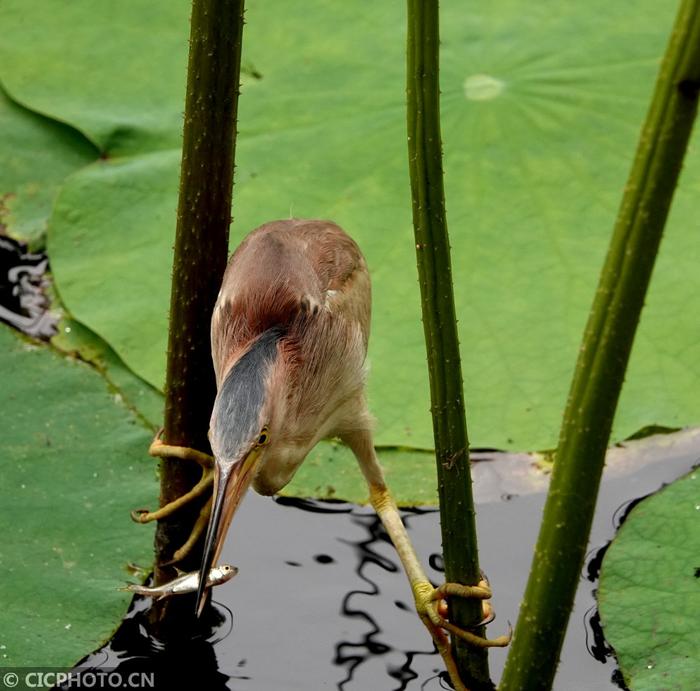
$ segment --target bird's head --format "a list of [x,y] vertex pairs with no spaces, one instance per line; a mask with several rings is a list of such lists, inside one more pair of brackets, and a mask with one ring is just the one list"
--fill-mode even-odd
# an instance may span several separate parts
[[229,525],[248,487],[253,483],[256,489],[266,494],[271,494],[287,482],[296,468],[288,466],[284,445],[278,444],[286,407],[286,393],[284,365],[279,354],[279,344],[282,334],[278,329],[270,329],[257,338],[241,357],[237,359],[224,375],[218,390],[211,418],[209,436],[215,460],[213,502],[205,541],[197,603],[197,615],[201,613],[205,601],[206,575],[218,560]]

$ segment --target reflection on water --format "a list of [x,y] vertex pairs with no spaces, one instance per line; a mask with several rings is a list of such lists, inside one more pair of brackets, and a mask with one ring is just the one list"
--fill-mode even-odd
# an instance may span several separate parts
[[[354,561],[354,569],[345,561],[342,567],[354,576],[356,586],[343,594],[339,608],[340,617],[352,623],[333,645],[334,654],[330,660],[318,659],[318,666],[338,670],[324,686],[341,690],[367,688],[405,690],[411,688],[434,689],[450,687],[439,682],[445,675],[431,640],[422,630],[414,612],[408,586],[405,598],[390,600],[392,593],[385,593],[377,572],[404,579],[399,561],[378,517],[367,509],[340,502],[318,502],[280,498],[274,505],[308,519],[308,513],[335,515],[354,528],[355,540],[344,534],[336,542],[346,548],[342,552]],[[166,643],[152,635],[147,616],[152,599],[136,595],[120,627],[108,643],[79,662],[74,669],[78,677],[71,679],[70,688],[81,688],[80,674],[102,670],[118,671],[126,679],[130,673],[151,673],[157,689],[169,689],[187,682],[211,689],[269,689],[247,673],[248,661],[235,652],[244,633],[235,626],[235,614],[226,606],[216,602],[208,609],[198,630]],[[413,619],[422,646],[393,644],[379,622],[397,610]],[[283,678],[286,660],[271,650],[255,650],[256,655],[264,655],[268,666],[276,667],[277,678]],[[424,515],[436,521],[437,513],[433,510],[406,511],[404,518],[410,531],[412,521]],[[338,562],[338,556],[318,552],[308,560],[321,566],[332,566]],[[429,556],[430,567],[439,578],[442,567],[441,555],[434,553]],[[372,667],[376,685],[368,688],[366,675],[360,675],[362,666]],[[302,563],[286,560],[284,564],[298,569]],[[416,680],[420,686],[409,686]]]
[[[369,508],[341,502],[322,502],[279,498],[274,501],[251,494],[240,508],[220,560],[240,567],[235,580],[214,590],[217,602],[206,611],[206,617],[176,640],[163,643],[149,633],[147,617],[148,599],[136,596],[125,620],[108,645],[83,659],[78,668],[154,672],[157,690],[191,684],[198,688],[246,691],[312,691],[335,688],[344,691],[435,691],[448,688],[440,658],[414,610],[411,591],[396,554],[376,514]],[[498,636],[517,615],[544,502],[543,494],[531,494],[478,504],[480,560],[495,592],[493,603],[499,616],[489,631]],[[608,691],[623,687],[603,636],[595,607],[594,590],[602,560],[602,549],[593,549],[584,569],[555,684],[555,691]],[[661,457],[632,476],[604,481],[590,544],[606,545],[626,511],[616,511],[621,503],[644,495],[688,471],[698,456]],[[403,512],[409,533],[433,583],[443,578],[438,513],[434,510],[407,510]],[[498,680],[507,651],[493,650],[490,656],[492,674]]]
[[[586,647],[590,655],[599,662],[605,664],[610,660],[616,661],[614,649],[609,645],[605,638],[598,608],[594,604],[586,613],[584,619]],[[609,541],[600,547],[589,552],[585,561],[583,572],[586,579],[592,583],[597,585],[604,557],[611,543]],[[613,530],[617,532],[630,514],[634,507],[650,495],[646,494],[625,502],[618,507],[613,514],[612,519]],[[610,682],[623,691],[629,690],[618,667],[613,670]],[[597,592],[595,588],[591,592],[592,597],[596,598]],[[663,482],[662,487],[667,484]]]
[[[169,640],[167,644],[149,633],[148,614],[150,599],[136,595],[123,622],[107,645],[84,658],[74,668],[75,677],[59,688],[94,688],[92,673],[106,670],[119,672],[122,680],[134,678],[129,675],[143,673],[146,680],[153,679],[155,689],[172,689],[194,684],[199,687],[213,690],[235,688],[229,684],[235,676],[219,670],[215,646],[226,638],[232,631],[233,616],[229,609],[218,604],[208,609],[206,622],[198,632]],[[239,675],[238,679],[248,679],[243,675]]]
[[[337,688],[343,690],[349,687],[358,668],[369,660],[392,653],[397,653],[405,659],[398,663],[388,662],[387,667],[388,676],[397,680],[396,691],[402,691],[408,688],[408,683],[419,676],[412,668],[416,656],[436,655],[436,650],[395,650],[386,640],[382,640],[382,632],[370,609],[364,609],[356,604],[359,596],[382,597],[381,591],[371,574],[372,568],[376,567],[390,573],[400,572],[400,563],[397,557],[392,559],[380,554],[374,545],[391,543],[378,517],[371,514],[351,517],[352,522],[362,527],[367,533],[367,538],[351,543],[356,557],[356,572],[367,588],[350,591],[343,599],[341,610],[344,617],[361,619],[369,627],[359,641],[341,641],[336,644],[334,663],[346,670],[346,676],[338,683]],[[394,605],[403,611],[412,612],[412,606],[401,600],[395,600]],[[407,527],[410,531],[410,524],[406,516]]]
[[49,301],[45,293],[48,282],[45,276],[48,266],[48,260],[45,254],[28,253],[26,246],[6,236],[0,236],[0,320],[33,337],[47,339],[56,333],[57,318],[48,312]]

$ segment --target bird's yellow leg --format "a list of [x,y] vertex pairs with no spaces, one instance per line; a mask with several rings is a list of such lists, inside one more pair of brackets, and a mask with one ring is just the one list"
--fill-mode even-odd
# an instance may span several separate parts
[[[131,512],[132,519],[139,523],[146,523],[165,518],[171,515],[184,505],[210,491],[213,484],[213,474],[214,460],[211,456],[195,449],[164,444],[160,438],[161,430],[157,434],[149,448],[149,455],[159,458],[175,458],[192,461],[201,466],[202,470],[201,478],[193,488],[173,501],[152,512],[147,509],[137,509]],[[203,507],[190,535],[185,544],[176,551],[171,562],[180,561],[194,546],[206,527],[211,509],[211,498]]]
[[[449,596],[477,598],[485,601],[491,597],[491,591],[485,579],[475,586],[468,586],[455,583],[446,583],[436,588],[429,581],[422,567],[409,538],[397,507],[384,483],[369,482],[370,500],[385,528],[397,551],[412,588],[418,615],[430,633],[442,657],[453,684],[458,691],[464,691],[466,687],[461,682],[445,631],[461,638],[468,644],[479,647],[503,647],[509,645],[511,634],[492,639],[484,638],[454,625],[445,618],[444,600]],[[485,602],[484,619],[491,618],[492,610]]]
[[191,460],[197,463],[205,470],[212,470],[214,465],[214,461],[213,457],[200,451],[186,447],[170,445],[165,444],[160,438],[160,431],[157,436],[150,445],[148,452],[150,456],[156,457],[177,458],[184,460]]
[[203,506],[187,541],[178,549],[174,553],[172,559],[164,563],[164,566],[176,563],[185,558],[192,550],[201,536],[206,530],[211,512],[213,497],[211,496]]

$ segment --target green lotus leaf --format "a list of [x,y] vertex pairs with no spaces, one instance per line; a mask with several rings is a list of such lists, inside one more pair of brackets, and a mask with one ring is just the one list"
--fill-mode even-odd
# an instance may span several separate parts
[[152,434],[111,392],[100,375],[90,365],[61,356],[50,348],[32,344],[0,324],[0,368],[3,373],[1,400],[3,413],[2,478],[0,485],[0,519],[6,528],[0,548],[0,595],[3,605],[0,645],[3,666],[69,666],[106,640],[117,627],[130,601],[130,595],[116,590],[129,578],[128,561],[146,565],[152,562],[153,529],[132,523],[128,512],[136,507],[157,505],[157,487],[154,461],[145,454]]
[[65,177],[97,157],[97,151],[83,136],[72,128],[32,112],[11,101],[0,86],[0,203],[0,229],[16,238],[36,244],[40,242],[46,230],[46,225],[51,209],[52,202],[58,187]]
[[[500,0],[475,11],[455,1],[442,3],[442,107],[447,201],[470,433],[475,446],[511,449],[554,448],[577,349],[675,8],[647,0],[633,12],[601,0],[577,4],[559,2],[523,12],[521,3]],[[264,220],[293,216],[334,218],[356,238],[367,256],[375,287],[369,395],[380,445],[431,449],[433,443],[407,180],[404,92],[404,7],[388,3],[367,11],[362,4],[312,1],[301,14],[293,4],[273,0],[248,6],[231,246]],[[184,68],[188,28],[184,9],[165,2],[136,0],[109,5],[109,12],[97,13],[87,0],[48,10],[50,0],[37,0],[29,9],[19,0],[7,0],[0,11],[7,32],[0,42],[4,79],[13,96],[86,132],[113,157],[74,174],[61,192],[51,226],[50,252],[60,294],[73,316],[105,340],[132,370],[158,388],[163,386],[171,256],[175,218]],[[700,224],[695,202],[700,185],[700,163],[690,150],[642,319],[613,432],[616,441],[652,424],[676,428],[700,420],[697,315],[700,304],[700,275],[696,270]],[[77,67],[90,63],[90,76],[79,79]],[[61,62],[55,55],[68,43],[70,52]]]
[[700,676],[700,633],[697,624],[700,607],[700,527],[700,473],[696,470],[643,501],[633,509],[605,554],[602,566],[598,596],[600,614],[606,639],[613,647],[626,683],[634,691],[656,691],[663,689],[690,691],[697,689]]
[[188,3],[163,1],[150,3],[137,0],[104,1],[91,4],[84,0],[59,4],[49,1],[11,0],[2,4],[3,35],[0,39],[0,62],[4,87],[19,102],[37,112],[74,126],[102,151],[147,150],[180,145],[188,32]]
[[82,324],[67,315],[63,315],[57,326],[57,334],[51,338],[51,344],[64,353],[77,357],[93,365],[106,379],[110,385],[122,398],[125,404],[140,416],[145,424],[155,431],[163,425],[164,398],[162,393],[135,375],[124,364],[108,344]]

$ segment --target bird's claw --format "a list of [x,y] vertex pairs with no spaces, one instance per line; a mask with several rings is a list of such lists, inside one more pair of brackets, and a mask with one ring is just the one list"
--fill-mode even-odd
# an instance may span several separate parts
[[508,646],[512,636],[510,628],[508,634],[494,639],[488,639],[456,626],[447,620],[447,596],[468,597],[482,600],[483,618],[476,627],[486,624],[494,618],[494,612],[487,599],[491,597],[491,591],[485,578],[476,586],[467,586],[455,583],[445,583],[436,588],[428,580],[412,582],[412,586],[417,612],[430,633],[439,652],[442,657],[456,691],[467,691],[462,682],[452,652],[446,631],[458,637],[470,645],[482,648]]
[[213,457],[196,449],[180,446],[170,445],[163,442],[161,438],[164,428],[160,428],[156,434],[148,450],[149,455],[159,458],[177,458],[183,460],[190,460],[199,464],[203,470],[212,470],[214,466],[214,461]]
[[496,647],[504,647],[509,644],[512,636],[510,625],[508,634],[494,639],[488,639],[456,626],[447,620],[447,597],[468,597],[482,600],[483,618],[474,628],[486,624],[494,618],[494,612],[487,599],[491,597],[491,591],[487,582],[484,578],[477,586],[466,586],[454,583],[446,583],[436,588],[428,580],[414,581],[412,585],[417,611],[421,619],[428,630],[444,662],[453,685],[456,691],[468,691],[461,679],[452,652],[446,631],[458,637],[470,645],[481,648]]
[[146,507],[141,509],[135,509],[130,512],[131,519],[138,523],[146,523],[153,519],[148,518],[150,511]]
[[484,638],[453,624],[446,619],[446,598],[452,596],[474,598],[483,600],[483,618],[475,627],[481,626],[493,620],[494,616],[493,608],[486,601],[492,594],[487,581],[482,579],[477,586],[470,586],[453,583],[445,583],[435,588],[429,581],[418,581],[413,584],[413,590],[417,612],[435,639],[435,634],[444,636],[444,631],[448,631],[471,645],[482,648],[491,647],[506,647],[510,642],[513,632],[493,639]]
[[[149,455],[159,458],[175,458],[194,461],[202,467],[202,474],[198,483],[189,491],[171,502],[152,512],[147,509],[136,509],[131,512],[131,519],[138,523],[143,524],[156,520],[161,520],[171,515],[184,505],[210,492],[213,484],[213,471],[214,461],[211,456],[195,449],[165,444],[161,438],[163,427],[156,434],[148,450]],[[211,497],[204,505],[188,539],[174,554],[169,563],[180,561],[189,553],[205,530],[211,508]]]

